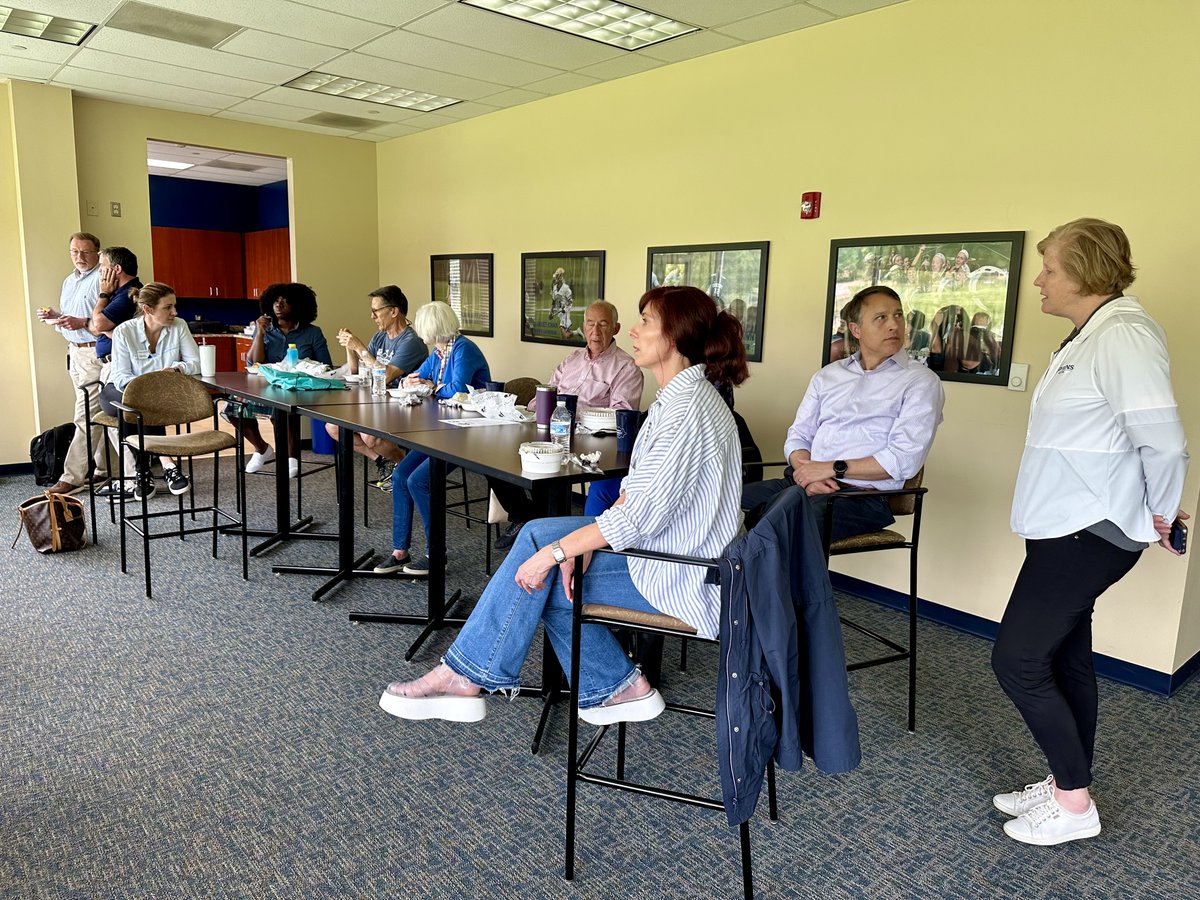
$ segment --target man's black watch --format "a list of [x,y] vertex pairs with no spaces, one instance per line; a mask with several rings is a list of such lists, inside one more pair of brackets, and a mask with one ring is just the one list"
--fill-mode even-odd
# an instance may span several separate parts
[[835,478],[841,479],[846,476],[848,469],[848,463],[844,460],[837,460],[833,462],[833,470]]

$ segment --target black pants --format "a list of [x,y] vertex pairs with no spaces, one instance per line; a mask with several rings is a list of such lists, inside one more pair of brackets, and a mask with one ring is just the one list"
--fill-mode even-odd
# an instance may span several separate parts
[[[99,404],[103,412],[118,418],[124,414],[112,404],[122,400],[123,391],[111,383],[103,385],[99,395]],[[147,474],[150,470],[152,459],[149,453],[143,454],[133,449],[137,474]],[[143,430],[146,435],[166,435],[166,430],[164,426],[145,426]],[[137,442],[136,433],[136,425],[127,423],[129,438],[135,447]],[[125,476],[134,474],[126,471]]]
[[1092,615],[1097,598],[1133,568],[1142,551],[1127,551],[1085,530],[1059,538],[1026,541],[1026,557],[1004,614],[992,655],[992,664],[999,683],[1019,711],[1046,757],[1057,786],[1065,791],[1090,786],[1097,717],[1097,687],[1092,658]]

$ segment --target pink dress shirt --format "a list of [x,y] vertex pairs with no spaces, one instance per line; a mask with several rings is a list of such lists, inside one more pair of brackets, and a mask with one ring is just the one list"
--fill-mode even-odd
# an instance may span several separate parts
[[573,352],[555,369],[549,383],[564,393],[577,395],[579,406],[602,407],[618,409],[639,409],[644,385],[643,375],[631,356],[613,342],[593,360],[585,347]]

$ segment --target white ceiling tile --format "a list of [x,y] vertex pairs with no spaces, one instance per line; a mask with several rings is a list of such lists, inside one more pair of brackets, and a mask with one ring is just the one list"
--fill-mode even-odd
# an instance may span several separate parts
[[[385,3],[378,0],[337,0],[337,12],[374,22],[379,22],[395,26],[403,25],[431,11],[458,1],[456,0],[389,0]],[[294,0],[303,5],[321,7],[329,5],[319,0]]]
[[751,17],[721,27],[720,32],[747,42],[755,41],[776,36],[830,21],[836,17],[825,12],[806,5],[797,5]]
[[298,130],[343,137],[350,136],[353,132],[347,130],[309,124],[297,121],[288,121],[275,117],[246,114],[228,110],[217,112],[214,117],[231,119],[293,130]]
[[139,96],[218,109],[225,108],[237,102],[239,98],[229,95],[160,83],[155,81],[67,66],[60,70],[53,80],[55,84],[83,87],[99,91],[112,91],[134,96]]
[[503,50],[505,55],[567,70],[613,58],[627,51],[485,10],[456,3],[438,10],[406,26],[408,30],[491,51]]
[[26,80],[44,81],[49,79],[59,67],[58,63],[0,55],[0,77],[11,77]]
[[339,75],[381,83],[400,88],[432,93],[441,96],[464,100],[476,99],[494,92],[503,85],[460,76],[410,65],[404,63],[350,52],[329,64],[330,73]]
[[378,119],[382,122],[393,122],[402,121],[420,114],[415,111],[320,93],[303,91],[294,88],[276,87],[263,92],[256,99],[278,104],[288,105],[313,111],[324,111],[356,116],[366,119]]
[[384,36],[359,47],[356,52],[391,60],[402,60],[408,64],[510,86],[519,86],[559,74],[561,70],[523,60],[519,60],[404,30],[400,30]]
[[268,86],[263,83],[186,68],[176,65],[150,60],[135,58],[84,48],[70,62],[70,68],[79,68],[121,76],[135,77],[157,82],[246,98],[254,96]]
[[190,113],[203,116],[210,116],[221,111],[219,109],[152,97],[139,94],[132,95],[113,90],[96,90],[87,86],[62,83],[56,78],[52,84],[70,87],[74,95],[92,99],[122,103],[128,105],[158,108]]
[[392,139],[387,136],[375,133],[376,132],[360,132],[349,135],[353,138],[378,143],[387,141]]
[[233,68],[240,77],[265,83],[278,84],[304,74],[308,68],[232,56],[222,52],[104,27],[87,41],[86,47],[127,56],[154,60],[210,72],[224,72]]
[[[344,52],[342,49],[251,29],[245,29],[221,44],[220,51],[257,59],[276,60],[285,60],[289,63],[309,69],[314,68]],[[240,62],[231,62],[237,67]]]
[[591,76],[604,80],[611,80],[646,71],[664,65],[663,61],[633,53],[627,53],[619,57],[575,70],[580,74]]
[[[0,54],[25,59],[59,63],[66,62],[79,48],[55,42],[4,33],[0,33]],[[23,46],[24,50],[15,49]]]
[[267,156],[237,152],[232,152],[219,157],[222,161],[235,162],[258,166],[262,169],[276,169],[286,173],[286,158]]
[[510,107],[537,100],[544,99],[545,95],[522,89],[510,89],[485,97],[487,104],[498,107]]
[[102,23],[120,7],[124,0],[23,0],[10,5],[43,14],[98,24]]
[[552,77],[525,85],[526,89],[547,94],[560,94],[590,86],[599,83],[598,79],[575,73],[563,73]]
[[849,16],[896,4],[905,0],[809,0],[811,5],[828,11],[839,17]]
[[686,35],[644,48],[636,53],[670,62],[676,62],[731,48],[740,44],[738,40],[713,31],[702,31]]
[[372,130],[372,134],[380,135],[389,138],[401,137],[417,133],[426,129],[407,123],[384,124],[378,128]]
[[321,42],[343,48],[350,48],[388,31],[388,26],[334,13],[326,10],[282,0],[152,0],[155,5],[256,29],[301,39],[311,39],[315,35],[321,35]]
[[803,5],[801,0],[723,0],[648,0],[634,4],[642,8],[684,22],[706,28],[716,28],[731,21],[786,6]]
[[457,120],[462,120],[498,111],[497,107],[471,101],[465,101],[438,110],[436,115]]

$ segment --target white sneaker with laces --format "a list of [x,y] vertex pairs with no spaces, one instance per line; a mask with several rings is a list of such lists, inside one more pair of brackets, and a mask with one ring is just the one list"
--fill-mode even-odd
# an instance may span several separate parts
[[1053,774],[1040,782],[1026,785],[1023,790],[994,795],[993,800],[994,807],[1007,815],[1014,817],[1019,816],[1044,803],[1053,796],[1054,784]]
[[1090,800],[1088,808],[1084,813],[1076,814],[1068,812],[1052,796],[1048,801],[1005,823],[1004,830],[1009,837],[1024,843],[1042,846],[1049,846],[1099,835],[1102,829],[1095,803]]
[[296,458],[288,458],[288,464],[289,478],[294,479],[298,477],[300,473],[300,460]]
[[269,446],[265,451],[253,453],[245,468],[246,474],[253,474],[259,472],[267,462],[272,461],[275,457],[275,450]]

